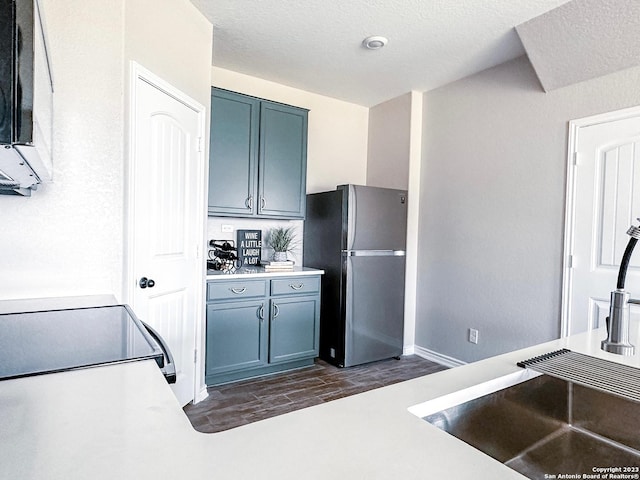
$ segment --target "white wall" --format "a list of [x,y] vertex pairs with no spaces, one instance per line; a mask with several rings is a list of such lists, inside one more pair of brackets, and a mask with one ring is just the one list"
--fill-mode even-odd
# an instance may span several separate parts
[[29,198],[0,196],[0,224],[4,227],[0,239],[0,248],[3,253],[0,280],[0,299],[106,293],[122,297],[123,251],[125,136],[126,103],[124,98],[128,77],[128,59],[134,59],[205,104],[209,102],[211,35],[211,26],[188,0],[125,0],[107,2],[96,0],[44,0],[42,4],[46,25],[54,79],[54,182],[44,186]]
[[123,46],[123,7],[121,2],[70,0],[45,0],[42,4],[47,30],[48,44],[54,79],[54,120],[53,129],[54,183],[43,186],[29,198],[0,196],[0,249],[3,253],[0,280],[0,299],[112,292],[118,292],[120,288],[122,259],[122,136],[123,132],[122,93],[123,64],[121,54]]
[[366,184],[367,154],[368,108],[362,106],[305,91],[220,68],[212,67],[212,84],[217,87],[299,107],[309,109],[307,159],[307,194],[328,190],[334,190],[337,185],[349,183]]
[[412,94],[410,92],[370,108],[369,113],[368,146],[367,185],[381,187],[401,189],[408,189],[409,173],[411,102]]
[[189,0],[125,0],[125,61],[134,60],[206,107],[210,106],[210,88],[212,48],[212,25],[195,7]]
[[[565,196],[567,134],[568,120],[640,104],[640,67],[544,93],[527,59],[522,57],[424,94],[425,95],[419,237],[420,241],[416,345],[464,361],[471,361],[556,338],[560,331],[563,231]],[[467,342],[468,327],[479,329],[479,345]]]

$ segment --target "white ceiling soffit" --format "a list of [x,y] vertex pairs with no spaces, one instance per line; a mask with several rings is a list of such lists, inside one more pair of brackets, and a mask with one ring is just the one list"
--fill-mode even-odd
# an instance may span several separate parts
[[516,27],[518,33],[544,90],[548,91],[615,72],[627,68],[640,65],[640,0],[574,0]]
[[[422,91],[430,90],[522,55],[524,50],[513,27],[567,2],[567,0],[347,0],[191,0],[212,23],[214,28],[213,62],[215,66],[370,107],[413,90]],[[380,50],[367,50],[360,42],[371,34],[388,37],[388,44]]]

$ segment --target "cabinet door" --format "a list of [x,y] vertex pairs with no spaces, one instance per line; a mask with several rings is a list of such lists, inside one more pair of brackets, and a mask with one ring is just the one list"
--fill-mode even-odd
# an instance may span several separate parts
[[260,101],[254,98],[218,89],[212,89],[210,143],[208,211],[210,215],[235,216],[252,216],[256,211],[255,189],[257,182],[257,165]]
[[263,300],[258,301],[228,302],[207,305],[206,360],[206,375],[240,370],[262,366],[266,364],[267,340],[267,332],[264,326],[264,318],[266,307]]
[[306,189],[307,122],[307,110],[264,101],[261,103],[260,120],[259,189],[258,215],[283,218],[304,218],[305,211]]
[[271,300],[270,343],[269,361],[273,364],[317,356],[319,344],[319,296],[285,297]]

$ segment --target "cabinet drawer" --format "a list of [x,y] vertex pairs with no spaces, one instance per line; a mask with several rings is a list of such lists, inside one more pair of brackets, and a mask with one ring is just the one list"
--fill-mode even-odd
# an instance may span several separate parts
[[319,292],[320,286],[320,277],[298,276],[300,277],[294,277],[282,279],[275,279],[271,280],[271,295],[311,294]]
[[222,300],[239,299],[255,297],[261,297],[266,295],[266,280],[251,280],[241,281],[225,282],[213,281],[207,283],[207,301],[218,300]]

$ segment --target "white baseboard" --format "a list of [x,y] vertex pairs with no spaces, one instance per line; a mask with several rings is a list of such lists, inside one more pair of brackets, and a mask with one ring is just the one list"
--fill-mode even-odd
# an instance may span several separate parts
[[410,348],[413,350],[413,354],[434,362],[451,368],[464,365],[468,362],[462,361],[419,346],[415,345]]
[[409,345],[411,346],[404,346],[403,349],[403,355],[411,355],[415,354],[415,346],[413,345]]

